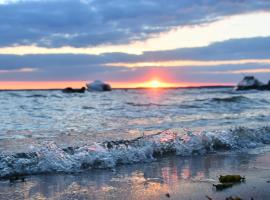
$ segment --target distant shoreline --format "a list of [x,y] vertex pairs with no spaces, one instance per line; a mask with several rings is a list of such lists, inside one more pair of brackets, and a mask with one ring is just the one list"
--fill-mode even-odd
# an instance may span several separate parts
[[[216,85],[214,86],[194,86],[176,87],[162,87],[158,88],[144,87],[124,88],[112,88],[112,90],[133,90],[150,89],[205,89],[210,88],[208,89],[223,88],[232,88],[236,86],[230,85]],[[56,91],[63,90],[63,88],[56,88],[54,89],[0,89],[0,92],[7,91]]]

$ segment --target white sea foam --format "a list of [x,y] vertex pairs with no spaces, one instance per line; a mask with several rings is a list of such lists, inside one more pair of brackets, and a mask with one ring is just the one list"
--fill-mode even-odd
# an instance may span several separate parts
[[199,132],[186,131],[181,134],[170,131],[166,131],[149,136],[142,137],[131,140],[110,141],[78,147],[71,147],[64,149],[59,148],[54,142],[45,142],[41,148],[34,148],[33,153],[19,153],[11,155],[0,155],[0,178],[8,178],[21,175],[49,173],[55,173],[59,172],[68,173],[79,172],[95,168],[112,168],[118,165],[125,164],[129,164],[141,162],[150,162],[158,158],[171,154],[182,156],[186,156],[196,154],[205,154],[210,152],[227,151],[243,150],[262,146],[270,143],[270,127],[265,127],[257,129],[251,129],[242,127],[229,130],[215,131],[207,131]]

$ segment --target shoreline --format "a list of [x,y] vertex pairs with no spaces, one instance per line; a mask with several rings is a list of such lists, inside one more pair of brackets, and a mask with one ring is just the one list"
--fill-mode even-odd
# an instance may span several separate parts
[[[72,199],[177,199],[186,200],[207,199],[206,196],[214,199],[224,199],[230,196],[238,196],[243,199],[268,199],[270,196],[269,185],[270,177],[269,173],[270,165],[270,151],[260,153],[256,150],[257,152],[224,154],[211,154],[203,156],[191,156],[187,157],[175,156],[171,156],[163,158],[151,163],[135,164],[120,166],[112,170],[92,170],[87,172],[74,174],[55,174],[47,175],[27,176],[24,182],[16,182],[0,181],[0,191],[1,199],[44,199],[48,200],[57,199],[65,200]],[[218,182],[218,176],[227,174],[239,174],[246,177],[246,182],[218,192],[212,185]]]

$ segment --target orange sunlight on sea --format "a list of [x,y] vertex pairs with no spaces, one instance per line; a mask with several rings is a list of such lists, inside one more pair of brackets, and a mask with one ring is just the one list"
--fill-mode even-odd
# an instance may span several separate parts
[[[35,82],[24,82],[14,81],[12,82],[0,82],[0,90],[10,90],[31,89],[62,89],[68,87],[79,88],[84,87],[87,82],[88,84],[88,81],[65,81]],[[180,83],[172,83],[162,82],[158,80],[155,79],[143,82],[112,82],[108,81],[108,82],[112,87],[113,88],[157,88],[178,87],[185,87],[192,86],[190,87],[203,86],[219,85],[223,85],[225,84],[213,83],[196,83],[192,82]]]

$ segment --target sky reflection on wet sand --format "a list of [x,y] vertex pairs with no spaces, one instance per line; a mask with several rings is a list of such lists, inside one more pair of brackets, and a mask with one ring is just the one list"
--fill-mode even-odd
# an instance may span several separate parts
[[[122,166],[118,167],[116,171],[112,170],[97,170],[90,172],[78,174],[62,175],[44,175],[27,177],[25,182],[18,182],[14,183],[4,182],[0,182],[0,191],[1,199],[61,199],[65,200],[70,199],[167,199],[166,194],[169,193],[172,199],[204,199],[206,195],[217,198],[224,198],[231,195],[237,195],[250,198],[252,196],[256,199],[262,199],[269,195],[267,180],[269,176],[265,167],[267,163],[262,161],[269,159],[270,155],[268,154],[259,156],[253,155],[215,155],[187,157],[169,157],[156,162],[151,163]],[[216,192],[212,185],[217,178],[221,173],[237,173],[246,176],[248,182],[220,192]]]

